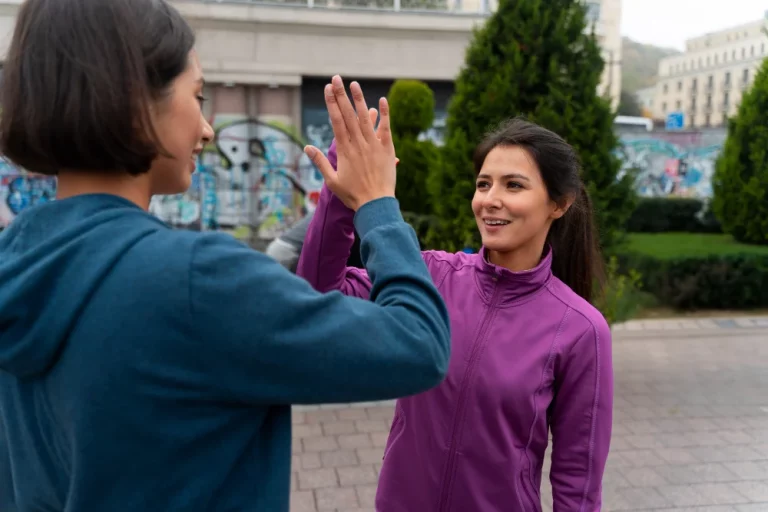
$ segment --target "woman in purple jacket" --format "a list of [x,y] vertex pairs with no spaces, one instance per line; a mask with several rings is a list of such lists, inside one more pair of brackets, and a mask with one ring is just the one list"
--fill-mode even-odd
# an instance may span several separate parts
[[[425,251],[422,256],[449,308],[452,332],[452,353],[447,378],[433,390],[399,400],[385,450],[376,502],[378,512],[510,512],[540,512],[542,469],[550,432],[553,441],[550,477],[556,512],[593,512],[601,509],[601,483],[611,438],[613,381],[610,328],[591,302],[594,283],[602,277],[602,260],[597,244],[590,199],[579,176],[579,161],[574,149],[555,133],[520,119],[511,120],[485,138],[475,152],[476,189],[471,205],[484,245],[478,254]],[[344,267],[353,239],[353,212],[324,187],[302,251],[298,272],[320,291],[339,290],[348,295],[368,297],[371,282],[364,270]],[[329,161],[336,166],[335,144],[329,151]]]

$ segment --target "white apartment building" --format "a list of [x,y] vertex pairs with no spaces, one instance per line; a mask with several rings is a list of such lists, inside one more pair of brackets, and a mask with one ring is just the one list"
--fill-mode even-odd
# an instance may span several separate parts
[[[171,0],[197,32],[197,48],[208,82],[206,113],[210,118],[242,115],[282,123],[306,132],[308,124],[316,124],[323,115],[322,84],[336,72],[349,79],[358,79],[372,96],[385,94],[394,78],[425,79],[435,90],[439,110],[444,108],[453,87],[453,82],[464,62],[465,52],[475,27],[482,25],[498,4],[498,0]],[[599,92],[608,95],[617,107],[621,88],[621,37],[620,32],[621,0],[583,0],[603,50],[606,63]],[[0,0],[0,60],[5,53],[21,0]]]
[[749,88],[762,62],[768,55],[768,36],[763,32],[768,26],[768,11],[765,19],[697,37],[687,41],[685,53],[663,59],[659,66],[659,75],[653,103],[654,118],[663,119],[672,112],[683,112],[685,128],[723,126],[729,117],[735,114],[744,92]]

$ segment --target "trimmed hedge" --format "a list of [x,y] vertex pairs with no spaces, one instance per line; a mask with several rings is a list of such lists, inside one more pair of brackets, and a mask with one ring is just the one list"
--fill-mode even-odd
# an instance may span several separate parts
[[748,309],[768,307],[768,254],[717,255],[666,259],[635,253],[627,253],[619,256],[621,269],[638,271],[641,276],[643,289],[653,295],[664,305],[686,310],[703,309]]
[[662,198],[641,198],[627,223],[626,228],[628,232],[647,233],[674,232],[705,233],[718,233],[722,232],[721,226],[704,200],[693,198]]

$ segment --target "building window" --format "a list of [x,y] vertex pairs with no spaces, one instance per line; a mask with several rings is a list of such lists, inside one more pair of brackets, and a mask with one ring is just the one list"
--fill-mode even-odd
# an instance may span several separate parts
[[666,94],[668,93],[668,84],[665,83],[663,86],[663,93]]
[[712,96],[710,95],[708,95],[707,98],[706,106],[709,107],[713,106],[712,105]]
[[682,81],[678,81],[677,88],[678,91],[682,91],[683,89],[683,83]]
[[586,4],[587,8],[587,20],[593,23],[597,22],[600,18],[601,3],[597,2],[589,2]]
[[727,112],[729,104],[729,93],[727,92],[725,92],[723,98],[723,103],[725,111]]
[[726,72],[725,77],[725,85],[730,85],[731,83],[731,72]]
[[755,48],[753,44],[750,49],[750,56],[754,57],[755,55]]
[[690,119],[690,125],[692,126],[696,126],[695,114],[691,114]]
[[749,69],[744,69],[743,74],[743,78],[742,80],[744,84],[748,83],[749,79]]
[[664,102],[662,104],[662,112],[666,114],[667,110],[667,104],[668,103]]
[[746,58],[746,48],[742,48],[741,51],[741,56],[742,58]]
[[694,78],[692,81],[692,92],[696,92],[697,90],[698,82],[697,78]]
[[705,117],[705,127],[710,127],[711,125],[711,118],[709,114],[708,113]]
[[680,100],[677,100],[676,103],[676,110],[680,110],[682,105]]

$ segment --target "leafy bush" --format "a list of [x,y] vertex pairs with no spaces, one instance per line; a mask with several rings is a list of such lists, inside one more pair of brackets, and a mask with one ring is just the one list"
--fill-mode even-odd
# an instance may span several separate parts
[[768,307],[768,254],[736,254],[689,256],[673,258],[664,258],[633,252],[620,255],[620,268],[636,270],[641,275],[643,288],[654,295],[661,303],[679,309],[746,309]]
[[693,233],[721,233],[721,226],[710,210],[706,201],[694,198],[661,198],[643,198],[639,199],[636,207],[627,223],[626,228],[629,232],[642,233],[684,232]]
[[744,96],[736,116],[729,121],[727,137],[721,154],[717,161],[713,182],[713,210],[722,223],[724,231],[734,236],[739,241],[756,244],[768,244],[768,59],[766,59],[756,77],[753,86]]
[[433,92],[426,83],[416,80],[395,80],[388,93],[387,98],[391,111],[391,129],[395,137],[415,138],[422,132],[430,128],[434,120],[435,101]]
[[396,194],[402,210],[417,215],[429,215],[432,211],[430,197],[427,191],[428,176],[439,166],[440,158],[438,150],[430,140],[418,140],[419,134],[429,129],[434,119],[434,94],[425,83],[415,80],[396,80],[387,95],[391,110],[391,124],[395,149],[400,161],[397,168],[397,181]]
[[606,285],[599,297],[595,302],[595,306],[601,311],[609,325],[611,325],[632,319],[639,311],[654,304],[656,300],[641,290],[642,276],[636,269],[629,269],[624,275],[620,271],[617,257],[610,257],[606,266]]

